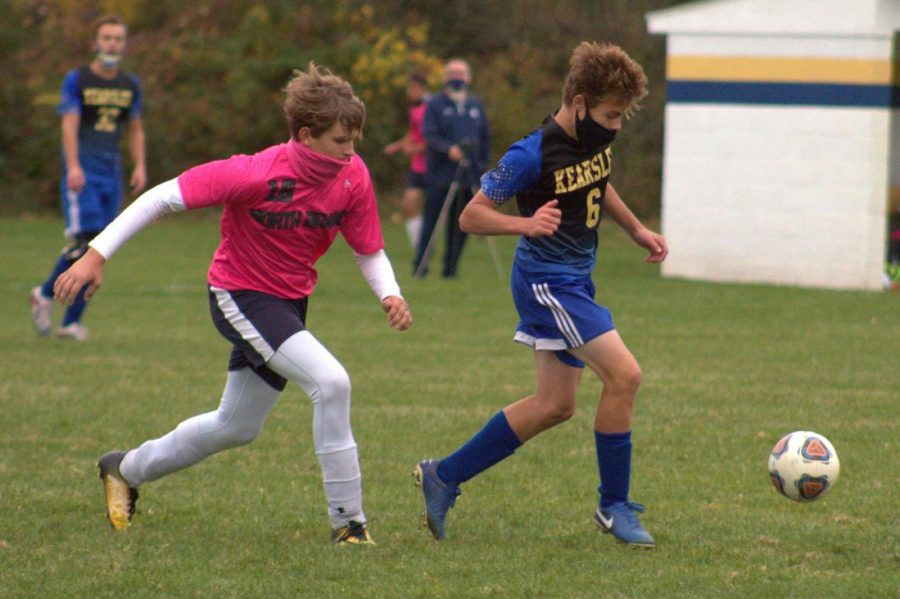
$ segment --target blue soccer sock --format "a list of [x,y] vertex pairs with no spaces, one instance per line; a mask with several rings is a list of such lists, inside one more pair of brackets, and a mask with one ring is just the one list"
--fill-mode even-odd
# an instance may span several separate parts
[[481,430],[455,452],[441,461],[437,469],[437,473],[440,479],[448,484],[461,484],[513,454],[522,444],[510,426],[505,414],[501,411],[491,418]]
[[48,279],[45,281],[41,287],[41,293],[46,298],[53,298],[53,287],[58,277],[71,266],[73,262],[64,255],[61,255]]
[[600,495],[600,508],[606,508],[615,503],[627,501],[629,492],[632,450],[631,431],[620,433],[601,433],[595,431],[595,440],[599,472],[601,484],[598,488]]
[[79,293],[73,303],[66,309],[61,325],[64,327],[81,320],[83,313],[87,306],[87,302],[84,297],[87,286],[87,284]]

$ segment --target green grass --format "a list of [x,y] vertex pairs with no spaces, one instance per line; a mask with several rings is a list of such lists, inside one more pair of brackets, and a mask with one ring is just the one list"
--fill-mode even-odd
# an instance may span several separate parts
[[[320,263],[320,285],[310,303],[310,328],[346,366],[354,382],[353,422],[363,465],[366,507],[378,547],[334,549],[329,545],[324,496],[311,443],[311,407],[300,391],[289,386],[256,442],[144,487],[133,528],[120,535],[108,528],[94,462],[101,453],[161,435],[187,416],[216,408],[229,349],[209,321],[204,275],[218,236],[215,219],[189,215],[156,224],[131,241],[107,267],[105,286],[86,315],[93,339],[84,345],[35,337],[29,321],[25,295],[45,275],[62,243],[58,220],[0,220],[0,596],[5,597],[652,597],[896,597],[900,554],[898,507],[900,416],[900,295],[700,283],[662,278],[616,230],[604,229],[597,278],[600,301],[612,309],[618,328],[642,365],[645,377],[636,412],[633,498],[649,506],[643,521],[659,542],[656,551],[629,550],[596,533],[590,519],[596,499],[596,471],[591,424],[600,384],[586,375],[574,419],[532,441],[512,458],[467,484],[448,522],[448,541],[435,543],[420,526],[420,499],[409,472],[419,459],[449,454],[502,406],[532,391],[532,356],[510,340],[516,320],[506,283],[497,278],[484,240],[471,239],[458,281],[409,279],[410,252],[400,229],[387,225],[388,249],[414,314],[415,326],[405,334],[390,330],[341,239]],[[768,451],[781,434],[798,429],[817,430],[834,442],[844,469],[832,493],[814,504],[794,504],[773,492],[765,470]],[[515,240],[497,240],[507,268]]]

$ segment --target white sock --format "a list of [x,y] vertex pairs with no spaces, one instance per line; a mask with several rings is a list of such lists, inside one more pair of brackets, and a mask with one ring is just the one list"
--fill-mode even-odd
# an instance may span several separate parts
[[[322,472],[324,486],[328,503],[328,512],[333,528],[339,528],[347,525],[351,519],[360,522],[367,522],[362,507],[361,478],[357,448],[355,445],[346,449],[328,453],[317,452]],[[347,476],[348,478],[337,478],[341,476]]]
[[422,218],[421,214],[416,216],[412,217],[405,221],[405,228],[413,248],[418,247],[419,239],[421,233],[422,223]]
[[320,463],[328,506],[328,512],[333,528],[345,527],[350,520],[367,522],[362,506],[361,476],[356,445],[350,426],[350,380],[345,370],[332,354],[308,331],[301,331],[284,341],[267,364],[272,370],[300,386],[309,396],[313,404],[313,438],[315,450]]
[[197,463],[212,454],[225,449],[249,443],[259,434],[265,420],[276,401],[279,393],[250,369],[244,369],[228,372],[226,385],[218,410],[192,417],[182,422],[173,430],[162,437],[147,441],[136,449],[127,452],[119,467],[120,473],[131,486],[135,487]]

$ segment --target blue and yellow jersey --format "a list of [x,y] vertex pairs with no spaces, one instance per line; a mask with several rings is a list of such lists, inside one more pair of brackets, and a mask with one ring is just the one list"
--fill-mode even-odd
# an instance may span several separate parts
[[561,224],[554,235],[532,238],[522,236],[517,246],[516,261],[527,272],[556,272],[582,275],[591,273],[594,267],[598,242],[597,228],[601,219],[606,188],[611,166],[611,148],[609,144],[586,151],[577,140],[568,136],[550,115],[541,127],[510,147],[494,169],[484,174],[481,180],[482,192],[495,203],[501,204],[516,196],[519,212],[526,217],[532,216],[540,206],[556,198],[562,214]]
[[84,170],[96,173],[113,175],[118,172],[120,161],[118,146],[122,125],[142,113],[142,96],[140,83],[136,76],[122,72],[112,79],[104,79],[92,73],[89,67],[83,67],[69,72],[63,80],[58,114],[80,113],[79,142],[79,160]]

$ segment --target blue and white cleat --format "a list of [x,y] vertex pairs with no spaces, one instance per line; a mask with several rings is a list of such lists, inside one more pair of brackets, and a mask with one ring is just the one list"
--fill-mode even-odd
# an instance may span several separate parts
[[646,510],[643,505],[631,502],[618,502],[604,509],[597,508],[594,515],[595,524],[605,533],[611,533],[618,540],[626,544],[639,547],[651,548],[655,547],[655,541],[646,529],[642,526],[637,517],[636,513],[642,513]]
[[417,465],[413,474],[416,481],[416,485],[422,488],[425,503],[424,524],[436,539],[440,540],[445,538],[444,524],[448,510],[455,505],[456,498],[462,493],[458,485],[447,485],[438,477],[437,470],[440,460],[424,460]]

